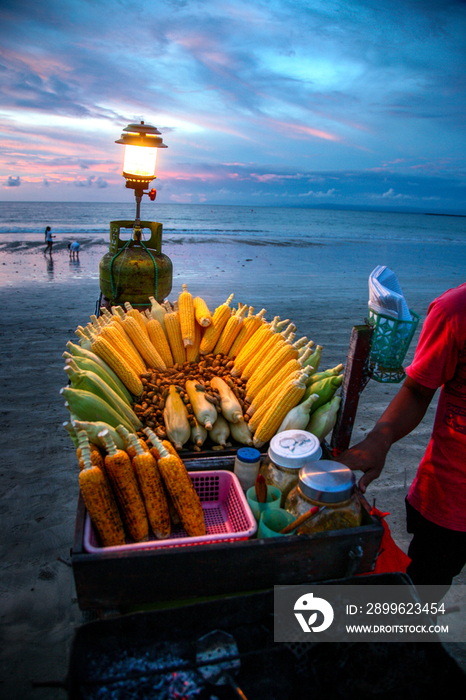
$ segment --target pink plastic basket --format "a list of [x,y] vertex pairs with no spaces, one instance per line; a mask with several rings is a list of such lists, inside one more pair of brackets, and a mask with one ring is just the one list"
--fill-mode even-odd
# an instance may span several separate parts
[[171,537],[167,539],[150,539],[146,542],[135,543],[129,539],[125,545],[109,547],[102,547],[97,538],[88,513],[86,513],[84,535],[84,550],[93,553],[107,551],[113,552],[172,547],[187,546],[227,541],[245,540],[253,536],[257,528],[257,523],[245,497],[238,479],[234,473],[226,470],[216,471],[198,471],[189,473],[202,504],[206,528],[206,535],[197,537],[189,537],[181,525],[175,526],[172,530]]

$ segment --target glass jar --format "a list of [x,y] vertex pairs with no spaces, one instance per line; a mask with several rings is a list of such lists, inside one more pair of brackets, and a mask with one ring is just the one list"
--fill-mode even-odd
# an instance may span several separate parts
[[234,471],[240,482],[243,491],[247,491],[251,487],[255,485],[256,478],[259,472],[261,454],[260,451],[254,448],[246,447],[237,449],[234,466]]
[[267,458],[259,470],[264,476],[267,485],[276,486],[281,492],[281,507],[284,507],[285,500],[288,494],[297,483],[300,469],[312,462],[320,459],[322,452],[319,439],[309,432],[302,430],[288,430],[277,434],[271,439]]
[[360,501],[355,489],[355,480],[354,473],[343,464],[329,460],[320,460],[304,467],[300,470],[297,484],[289,493],[285,502],[285,509],[297,518],[307,512],[314,506],[318,506],[320,510],[306,521],[297,529],[295,534],[310,534],[324,531],[355,527],[360,526],[362,514]]

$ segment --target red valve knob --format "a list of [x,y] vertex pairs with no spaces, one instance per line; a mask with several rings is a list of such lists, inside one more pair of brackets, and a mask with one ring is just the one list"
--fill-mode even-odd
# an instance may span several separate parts
[[148,193],[151,200],[154,201],[156,197],[156,189],[153,189]]

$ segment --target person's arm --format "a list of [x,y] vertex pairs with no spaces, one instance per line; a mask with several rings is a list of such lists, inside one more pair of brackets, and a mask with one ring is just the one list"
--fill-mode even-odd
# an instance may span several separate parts
[[402,386],[373,428],[364,440],[338,456],[338,461],[348,466],[353,470],[360,470],[364,472],[359,482],[359,487],[362,493],[365,493],[367,486],[375,479],[379,477],[384,466],[387,454],[393,443],[403,438],[418,426],[424,416],[436,390],[426,387],[407,376]]

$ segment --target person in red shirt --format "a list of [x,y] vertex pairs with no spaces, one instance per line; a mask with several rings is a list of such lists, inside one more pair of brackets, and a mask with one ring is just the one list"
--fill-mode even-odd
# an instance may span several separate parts
[[421,421],[438,388],[441,389],[431,438],[406,498],[407,520],[407,531],[413,535],[408,551],[411,562],[406,571],[415,585],[435,585],[441,597],[447,592],[454,577],[459,574],[466,562],[466,282],[458,287],[447,291],[430,304],[413,361],[406,369],[407,376],[399,391],[365,439],[340,455],[338,460],[354,470],[361,470],[363,474],[359,481],[359,488],[363,494],[369,484],[381,474],[390,445],[409,434]]

